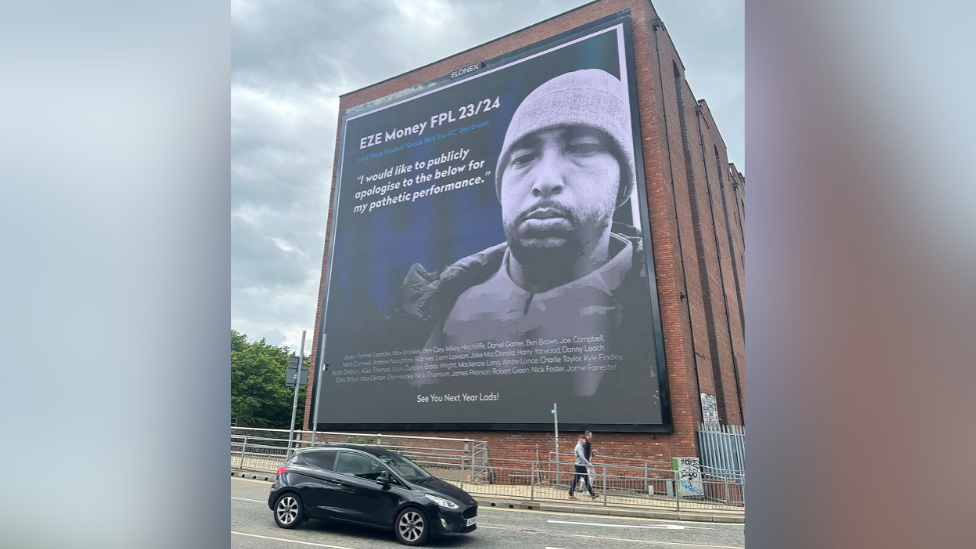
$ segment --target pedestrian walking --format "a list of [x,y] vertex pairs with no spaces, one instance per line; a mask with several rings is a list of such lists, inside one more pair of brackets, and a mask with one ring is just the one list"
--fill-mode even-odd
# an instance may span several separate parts
[[584,435],[586,439],[585,445],[585,456],[591,463],[591,465],[587,468],[591,487],[595,485],[596,475],[594,466],[592,465],[592,442],[593,435],[591,431],[586,431]]
[[574,500],[579,499],[574,496],[577,482],[582,478],[585,484],[585,488],[594,500],[598,497],[593,491],[590,481],[588,470],[592,465],[585,455],[584,444],[586,440],[585,435],[580,435],[575,450],[575,473],[573,481],[570,486],[569,499]]
[[[583,444],[585,458],[592,463],[591,443],[592,437],[592,432],[586,431],[584,435],[586,440]],[[595,485],[595,468],[591,466],[587,467],[587,471],[590,481],[590,486]],[[580,482],[577,487],[577,491],[583,491],[583,483]]]

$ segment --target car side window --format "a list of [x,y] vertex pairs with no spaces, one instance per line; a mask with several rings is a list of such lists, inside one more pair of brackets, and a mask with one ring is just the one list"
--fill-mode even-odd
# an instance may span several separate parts
[[368,480],[376,480],[382,472],[386,470],[378,461],[367,456],[351,452],[340,452],[336,466],[336,473],[349,475]]
[[301,455],[302,459],[308,464],[327,471],[333,471],[336,458],[337,451],[333,450],[326,450],[322,451],[303,452]]

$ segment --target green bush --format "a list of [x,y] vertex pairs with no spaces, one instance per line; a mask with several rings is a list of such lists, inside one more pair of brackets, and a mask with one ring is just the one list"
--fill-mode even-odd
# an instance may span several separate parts
[[351,444],[360,444],[371,445],[376,443],[376,439],[374,437],[364,436],[348,436],[345,442]]

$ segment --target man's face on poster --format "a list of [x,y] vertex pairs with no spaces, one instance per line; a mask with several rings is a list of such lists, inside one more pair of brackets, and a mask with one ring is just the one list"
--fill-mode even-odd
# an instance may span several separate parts
[[621,175],[620,163],[612,152],[610,139],[601,131],[583,126],[567,126],[531,133],[518,141],[512,148],[505,167],[500,192],[504,229],[513,254],[521,260],[528,258],[550,261],[569,261],[579,256],[589,243],[601,237],[610,223],[617,199]]

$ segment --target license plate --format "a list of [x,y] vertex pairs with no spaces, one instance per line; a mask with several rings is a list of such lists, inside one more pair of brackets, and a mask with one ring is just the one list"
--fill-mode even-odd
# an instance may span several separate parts
[[471,526],[476,524],[476,518],[471,518],[466,520],[466,527]]

